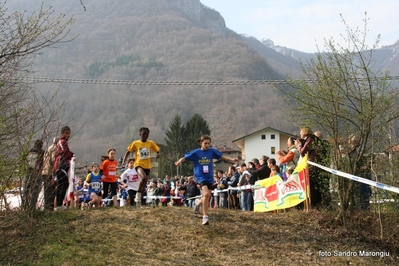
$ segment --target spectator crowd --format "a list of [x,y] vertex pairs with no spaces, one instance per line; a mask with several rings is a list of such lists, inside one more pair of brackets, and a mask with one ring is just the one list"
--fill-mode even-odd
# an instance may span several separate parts
[[[54,139],[52,144],[44,151],[42,141],[37,140],[30,153],[37,156],[27,158],[30,171],[25,187],[25,194],[29,196],[30,204],[36,205],[42,184],[44,185],[44,208],[50,210],[60,210],[68,207],[85,208],[107,206],[140,206],[144,205],[155,206],[182,206],[195,208],[202,195],[201,187],[194,175],[169,178],[169,174],[162,177],[152,177],[148,169],[143,169],[137,163],[138,157],[147,158],[140,149],[141,154],[127,160],[127,156],[119,161],[115,161],[116,149],[108,149],[108,157],[104,157],[101,164],[94,163],[89,173],[84,178],[76,176],[68,179],[68,172],[73,154],[69,149],[68,142],[71,132],[69,126],[61,129],[61,136]],[[276,152],[277,160],[264,155],[247,162],[232,162],[228,169],[219,169],[214,172],[214,176],[209,203],[210,208],[232,209],[246,211],[253,211],[254,207],[253,186],[256,181],[279,175],[284,182],[292,173],[301,158],[308,153],[308,159],[317,163],[326,164],[322,161],[328,157],[328,145],[320,132],[313,133],[309,127],[300,127],[300,138],[293,136],[287,139],[287,150],[280,150]],[[331,201],[329,185],[329,175],[324,173],[315,167],[309,166],[310,191],[312,207],[328,206]],[[159,148],[147,139],[150,131],[146,128],[140,129],[141,142],[150,143],[149,147],[159,154]],[[342,151],[342,157],[348,156],[357,147],[353,140],[348,146],[350,151]],[[137,143],[133,142],[128,148],[128,152],[134,152]],[[73,181],[73,188],[70,192],[67,188]],[[366,187],[361,187],[361,189],[369,193]]]

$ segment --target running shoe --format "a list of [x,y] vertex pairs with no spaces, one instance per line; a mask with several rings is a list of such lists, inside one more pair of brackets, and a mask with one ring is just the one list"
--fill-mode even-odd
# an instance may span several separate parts
[[139,204],[141,203],[141,192],[137,192],[135,198],[135,200],[134,201]]
[[57,207],[56,206],[56,211],[65,210],[68,208],[64,205],[61,206]]
[[197,199],[195,202],[194,212],[195,214],[199,214],[200,207],[201,203],[200,204],[200,199]]
[[209,220],[208,216],[203,216],[202,223],[202,225],[209,225]]

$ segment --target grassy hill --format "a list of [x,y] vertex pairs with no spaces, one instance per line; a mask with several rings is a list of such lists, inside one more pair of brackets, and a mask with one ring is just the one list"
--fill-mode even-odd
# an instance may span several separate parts
[[[217,209],[210,211],[210,226],[201,226],[201,215],[195,215],[191,209],[183,207],[144,207],[140,208],[122,207],[85,210],[70,210],[55,212],[41,212],[37,218],[26,219],[17,212],[9,213],[0,212],[0,265],[7,265],[395,265],[399,262],[397,242],[387,237],[385,242],[374,239],[368,231],[378,229],[378,224],[372,225],[366,215],[362,215],[360,220],[346,230],[338,226],[331,214],[314,210],[308,213],[296,210],[285,213],[259,213]],[[389,256],[359,256],[360,251],[373,252],[389,252]],[[347,257],[344,252],[351,251],[352,255]]]

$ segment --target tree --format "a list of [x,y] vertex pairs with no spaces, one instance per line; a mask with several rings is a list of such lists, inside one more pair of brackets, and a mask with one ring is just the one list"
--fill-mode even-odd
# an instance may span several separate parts
[[203,134],[210,134],[208,123],[199,114],[195,114],[187,121],[185,125],[182,125],[181,117],[178,115],[172,120],[166,133],[165,143],[166,143],[162,156],[163,159],[162,164],[163,173],[168,173],[171,175],[181,175],[179,174],[187,175],[192,174],[192,162],[187,162],[181,165],[174,172],[174,162],[183,156],[188,151],[198,148],[199,146],[196,140]]
[[[197,141],[202,135],[206,134],[210,135],[210,131],[209,126],[206,120],[204,120],[202,116],[198,114],[194,114],[186,123],[185,127],[184,138],[184,147],[186,152],[199,148],[199,145]],[[185,164],[181,165],[182,169],[182,173],[187,175],[192,174],[193,170],[193,162],[186,162]]]
[[[329,137],[332,150],[332,163],[339,169],[354,175],[358,175],[364,165],[364,159],[366,154],[370,155],[384,147],[387,143],[386,130],[393,120],[399,117],[399,111],[396,107],[399,92],[396,88],[392,88],[387,81],[387,73],[381,73],[372,69],[373,63],[373,51],[379,44],[379,35],[371,50],[366,44],[367,26],[368,22],[367,15],[365,15],[363,30],[352,30],[342,17],[342,20],[346,28],[346,37],[343,36],[347,44],[346,48],[336,43],[333,39],[325,40],[325,52],[317,52],[316,57],[301,64],[304,76],[301,80],[297,81],[290,79],[288,83],[290,88],[277,87],[283,94],[288,105],[287,114],[297,123],[309,125],[322,131]],[[354,200],[355,183],[344,178],[338,177],[338,192],[340,204],[340,219],[345,225],[350,212],[356,204]],[[355,135],[357,139],[357,146],[356,153],[348,159],[343,157],[339,148]]]
[[196,140],[200,138],[201,136],[205,134],[210,135],[210,131],[209,126],[206,120],[204,120],[202,116],[198,114],[194,114],[187,122],[185,128],[184,137],[185,149],[188,151],[199,147],[199,145]]
[[26,73],[32,63],[34,56],[47,47],[53,47],[72,40],[66,38],[70,31],[70,28],[75,19],[72,18],[66,19],[65,15],[61,14],[53,18],[55,12],[52,8],[46,9],[41,6],[40,10],[29,15],[25,12],[20,12],[16,11],[8,15],[6,13],[7,9],[5,7],[6,1],[0,7],[0,15],[2,22],[0,25],[0,37],[1,44],[0,51],[0,69],[3,82],[6,81],[5,76],[14,77],[16,73]]
[[[0,7],[0,17],[2,22],[0,26],[0,147],[1,164],[0,169],[0,198],[5,199],[4,192],[14,182],[21,184],[27,174],[25,159],[28,150],[31,146],[31,139],[36,138],[48,141],[57,132],[62,118],[65,101],[59,102],[56,98],[57,92],[51,94],[42,94],[31,84],[26,82],[25,78],[30,74],[35,56],[48,47],[55,47],[59,44],[73,40],[66,38],[73,22],[73,18],[66,19],[65,15],[54,16],[54,10],[41,7],[39,11],[31,14],[24,12],[18,12],[8,13],[5,1]],[[27,210],[34,210],[36,206],[22,206]]]
[[166,131],[165,146],[164,151],[162,151],[162,168],[164,173],[170,173],[172,176],[174,173],[179,174],[178,168],[174,171],[175,168],[174,163],[176,161],[184,154],[183,148],[183,134],[186,128],[182,124],[181,117],[178,115],[176,115],[169,125],[169,129]]

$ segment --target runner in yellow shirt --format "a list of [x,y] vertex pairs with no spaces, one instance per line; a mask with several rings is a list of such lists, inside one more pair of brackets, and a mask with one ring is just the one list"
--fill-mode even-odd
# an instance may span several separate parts
[[151,168],[151,151],[157,152],[156,159],[158,159],[160,155],[159,153],[160,149],[158,145],[153,141],[148,139],[150,131],[147,127],[142,127],[139,131],[140,139],[134,141],[127,147],[127,151],[125,155],[123,161],[124,165],[129,154],[135,152],[135,160],[134,167],[138,174],[142,179],[139,185],[139,189],[136,194],[135,203],[141,203],[142,192],[143,194],[147,183]]

